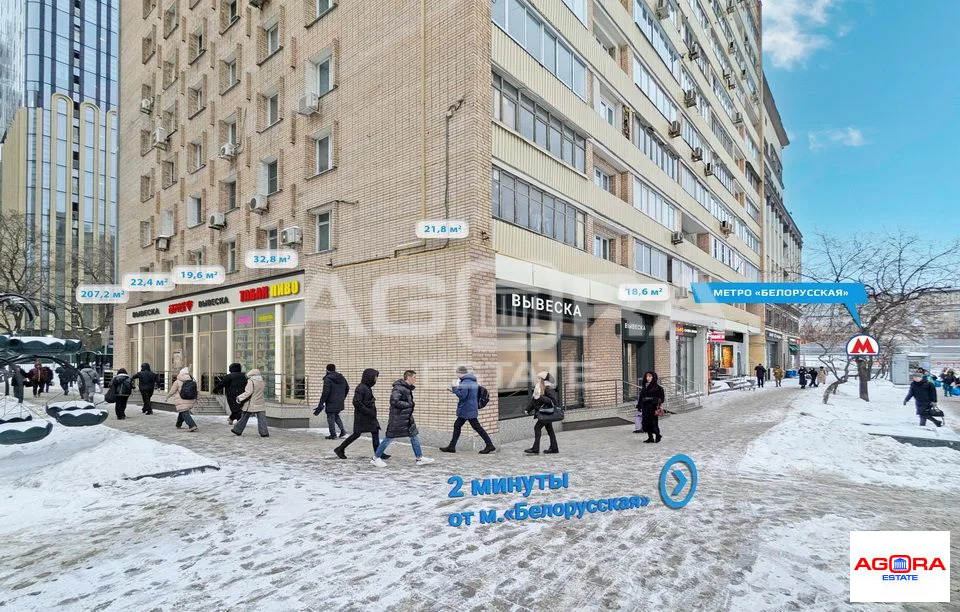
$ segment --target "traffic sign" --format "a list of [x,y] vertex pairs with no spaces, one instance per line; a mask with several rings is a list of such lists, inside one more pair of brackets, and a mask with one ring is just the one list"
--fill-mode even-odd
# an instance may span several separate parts
[[880,351],[880,346],[876,339],[869,335],[865,334],[859,334],[852,337],[847,341],[846,348],[846,352],[848,356],[878,356]]

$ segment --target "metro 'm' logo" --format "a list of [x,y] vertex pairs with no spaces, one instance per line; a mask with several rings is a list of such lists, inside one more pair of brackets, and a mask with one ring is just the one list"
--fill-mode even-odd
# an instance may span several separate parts
[[868,559],[863,557],[859,558],[854,567],[855,571],[860,569],[879,571],[888,571],[896,573],[922,570],[929,571],[937,569],[947,571],[941,558],[937,557],[930,559],[922,557],[912,557],[904,555],[894,555],[889,557]]
[[880,347],[876,339],[866,334],[859,334],[852,337],[847,341],[846,348],[846,352],[848,356],[875,356],[879,355]]

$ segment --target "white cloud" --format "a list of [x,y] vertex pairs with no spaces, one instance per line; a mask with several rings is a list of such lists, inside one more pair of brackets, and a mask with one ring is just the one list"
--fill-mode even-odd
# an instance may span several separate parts
[[828,45],[829,39],[820,32],[828,23],[828,10],[841,0],[767,0],[763,6],[763,45],[765,54],[769,57],[775,67],[789,69],[803,62],[816,51]]
[[808,134],[809,144],[811,150],[816,151],[835,146],[852,147],[861,147],[868,144],[862,132],[859,128],[849,127],[834,129],[826,129],[817,131],[813,131]]

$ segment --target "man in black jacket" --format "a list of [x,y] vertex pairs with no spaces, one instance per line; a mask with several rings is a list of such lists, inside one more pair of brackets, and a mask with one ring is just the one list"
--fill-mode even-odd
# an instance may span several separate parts
[[[356,387],[352,401],[354,408],[354,422],[353,433],[344,440],[339,446],[334,449],[334,453],[341,459],[346,459],[345,448],[358,439],[362,433],[371,433],[373,447],[375,452],[380,445],[379,432],[381,428],[377,418],[375,399],[371,389],[376,383],[379,372],[371,367],[363,371],[360,384]],[[390,455],[382,455],[382,459],[387,459]]]
[[755,368],[755,371],[757,379],[757,383],[758,387],[763,387],[767,371],[762,364],[758,364]]
[[937,427],[941,427],[943,423],[930,415],[930,409],[932,405],[936,403],[937,397],[936,389],[933,383],[926,378],[923,373],[918,371],[913,376],[913,380],[907,395],[904,400],[903,405],[905,406],[910,399],[913,398],[916,406],[916,413],[920,418],[920,426],[925,426],[927,419],[931,420]]
[[148,415],[153,415],[151,399],[156,388],[159,378],[157,374],[152,371],[149,363],[142,363],[140,371],[135,374],[132,378],[133,381],[138,381],[139,388],[143,403],[142,408],[142,413]]
[[418,436],[418,429],[413,418],[414,405],[413,392],[417,378],[416,371],[406,369],[402,378],[394,382],[390,398],[389,417],[386,436],[377,449],[371,463],[379,468],[387,465],[382,459],[384,451],[395,438],[406,437],[410,438],[412,449],[416,458],[416,465],[431,464],[434,460],[423,456]]
[[230,371],[218,381],[218,388],[214,391],[222,390],[227,401],[230,412],[229,423],[231,426],[242,417],[242,404],[237,400],[238,396],[244,393],[247,385],[247,377],[242,371],[242,367],[240,363],[231,363],[228,369]]
[[325,410],[327,414],[328,434],[325,439],[338,439],[337,427],[339,427],[339,438],[346,436],[345,428],[340,417],[340,413],[344,408],[345,399],[349,389],[347,381],[336,369],[335,364],[328,364],[326,368],[327,372],[323,380],[323,386],[321,398],[314,412],[315,417]]

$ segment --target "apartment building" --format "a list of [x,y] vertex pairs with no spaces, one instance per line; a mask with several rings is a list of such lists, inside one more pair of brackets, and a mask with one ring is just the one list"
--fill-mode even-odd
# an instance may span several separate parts
[[[671,387],[704,390],[713,378],[748,372],[750,338],[762,333],[762,307],[695,304],[687,291],[692,281],[761,279],[763,115],[758,3],[536,0],[386,2],[146,0],[125,4],[121,12],[124,86],[121,96],[121,201],[121,272],[167,271],[179,263],[220,263],[227,271],[227,284],[206,291],[181,285],[171,294],[137,296],[116,325],[118,363],[150,362],[161,371],[189,364],[208,393],[214,376],[234,360],[276,375],[273,391],[278,397],[317,401],[325,363],[335,362],[353,385],[367,366],[381,371],[378,395],[407,367],[419,370],[418,423],[427,438],[449,429],[457,404],[448,389],[457,364],[470,364],[493,397],[480,420],[501,438],[526,435],[529,424],[522,416],[538,371],[553,372],[570,420],[598,418],[602,411],[634,397],[643,371],[656,370]],[[298,250],[298,268],[274,272],[244,266],[247,250],[280,246]],[[446,218],[469,222],[469,237],[459,239],[416,238],[417,221]],[[672,292],[668,301],[621,301],[621,284],[666,282]],[[268,417],[289,424],[306,424],[310,406],[269,408]]]
[[[767,282],[800,282],[804,280],[801,267],[802,235],[784,202],[784,188],[782,164],[783,149],[790,143],[765,77],[763,81],[765,114],[764,121],[764,194],[765,210],[763,239],[764,251],[763,279]],[[765,304],[764,323],[764,336],[756,338],[756,343],[751,346],[752,360],[771,365],[780,365],[786,369],[799,368],[801,339],[799,332],[801,312],[797,306],[784,304]]]
[[2,15],[3,47],[4,69],[0,84],[0,130],[2,137],[2,193],[0,212],[24,215],[27,259],[24,286],[15,289],[53,306],[53,310],[45,310],[32,322],[32,333],[78,336],[94,351],[103,343],[100,330],[108,331],[110,308],[105,306],[75,304],[75,286],[87,282],[111,282],[114,273],[117,205],[117,91],[119,0],[11,0]]

